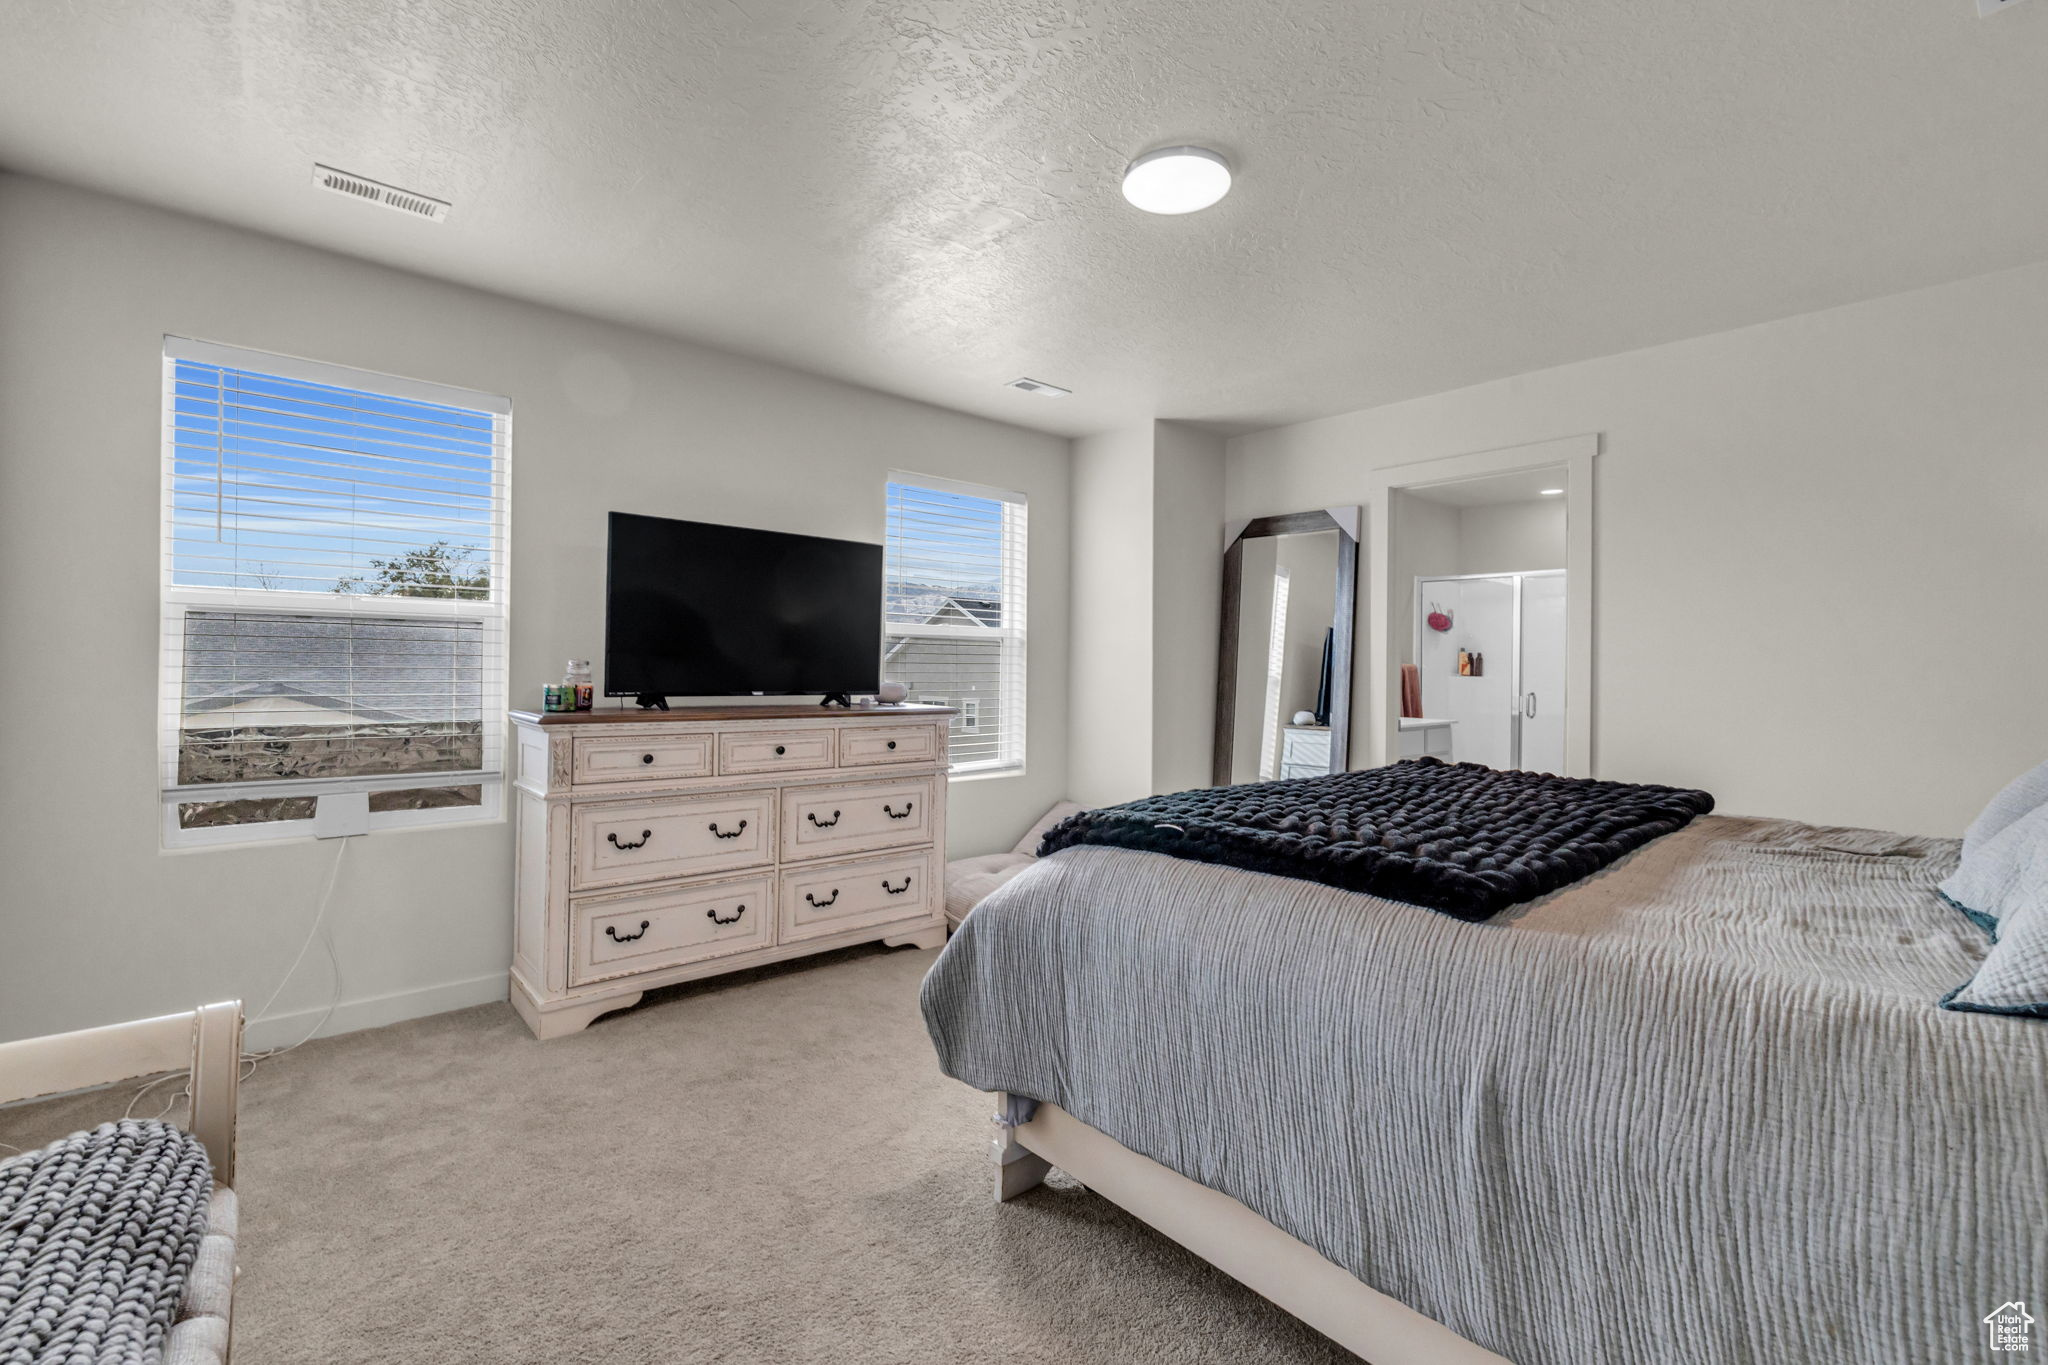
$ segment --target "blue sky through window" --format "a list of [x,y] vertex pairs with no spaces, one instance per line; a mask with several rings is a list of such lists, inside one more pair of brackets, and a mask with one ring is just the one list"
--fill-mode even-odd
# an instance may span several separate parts
[[998,605],[1002,596],[1004,504],[998,500],[891,482],[887,490],[886,571],[888,617],[891,621],[922,622],[949,596]]
[[348,580],[375,580],[377,563],[437,544],[470,574],[488,572],[493,534],[495,425],[492,414],[182,360],[175,367],[172,578],[179,585],[334,592]]

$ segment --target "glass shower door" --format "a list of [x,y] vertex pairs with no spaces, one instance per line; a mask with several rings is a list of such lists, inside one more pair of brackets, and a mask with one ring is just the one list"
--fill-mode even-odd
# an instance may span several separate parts
[[1564,571],[1535,572],[1417,579],[1416,661],[1419,666],[1424,717],[1453,720],[1451,754],[1454,761],[1556,773],[1565,765],[1566,579]]
[[[1424,717],[1452,720],[1452,759],[1500,768],[1515,767],[1517,579],[1514,575],[1420,579],[1418,660]],[[1436,618],[1446,621],[1443,630],[1430,623]]]

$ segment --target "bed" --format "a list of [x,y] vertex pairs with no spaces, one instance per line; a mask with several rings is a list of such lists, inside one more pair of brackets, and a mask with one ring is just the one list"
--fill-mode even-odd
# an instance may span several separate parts
[[[194,1170],[211,1179],[198,1185],[204,1220],[167,1335],[159,1342],[142,1344],[136,1356],[174,1365],[226,1365],[231,1353],[232,1305],[237,1266],[236,1133],[243,1025],[240,1001],[227,1001],[175,1014],[47,1037],[0,1043],[0,1104],[103,1086],[160,1073],[184,1073],[191,1104],[186,1130],[204,1148],[205,1162],[193,1157]],[[126,1122],[64,1140],[78,1147],[118,1127],[126,1140],[151,1125]],[[87,1261],[113,1254],[105,1238],[95,1240]],[[117,1243],[133,1255],[140,1237],[131,1227]],[[128,1358],[110,1346],[90,1357],[96,1360]],[[25,1270],[8,1260],[10,1275]],[[75,1264],[61,1273],[84,1274]],[[146,1334],[131,1332],[131,1344]],[[94,1310],[104,1321],[104,1307]]]
[[2048,1299],[2048,1024],[1935,1008],[1985,955],[1984,937],[1934,893],[1957,860],[1955,841],[1710,815],[1644,845],[1604,870],[1481,924],[1339,887],[1125,848],[1073,847],[1043,858],[972,911],[927,978],[922,1005],[944,1070],[994,1097],[998,1198],[1016,1198],[1056,1165],[1378,1365],[1580,1365],[1587,1360],[1932,1362],[1966,1358],[1983,1344],[1979,1319],[2009,1301]]

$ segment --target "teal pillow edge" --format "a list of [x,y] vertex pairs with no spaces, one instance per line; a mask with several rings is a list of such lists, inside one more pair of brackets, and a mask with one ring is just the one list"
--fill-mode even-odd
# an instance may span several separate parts
[[2048,1020],[2048,1001],[2026,1004],[2004,1005],[1992,1005],[1958,1000],[1957,997],[1969,988],[1970,982],[1965,982],[1941,998],[1938,1003],[1940,1008],[1957,1012],[1969,1012]]
[[1936,893],[1947,904],[1957,911],[1971,923],[1983,932],[1995,943],[1997,939],[1998,923],[1997,919],[1983,912],[1972,909],[1955,899],[1946,892],[1937,888]]

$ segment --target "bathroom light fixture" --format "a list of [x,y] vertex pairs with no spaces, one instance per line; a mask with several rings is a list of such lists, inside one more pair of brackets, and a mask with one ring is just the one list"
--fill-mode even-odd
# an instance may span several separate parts
[[1540,496],[1558,496],[1563,494],[1565,490],[1561,488],[1547,488],[1538,491]]
[[1218,153],[1191,145],[1157,149],[1139,157],[1128,165],[1121,185],[1125,199],[1137,208],[1154,214],[1175,215],[1197,211],[1217,203],[1230,189],[1232,178],[1228,163]]

